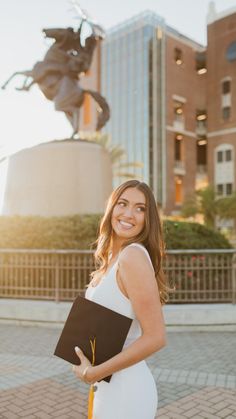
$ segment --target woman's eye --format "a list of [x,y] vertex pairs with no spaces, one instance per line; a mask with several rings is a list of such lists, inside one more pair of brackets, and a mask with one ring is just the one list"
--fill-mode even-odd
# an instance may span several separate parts
[[145,210],[145,208],[143,207],[139,207],[136,209],[140,212],[146,211]]
[[125,204],[124,202],[118,202],[118,205],[122,207],[126,205]]

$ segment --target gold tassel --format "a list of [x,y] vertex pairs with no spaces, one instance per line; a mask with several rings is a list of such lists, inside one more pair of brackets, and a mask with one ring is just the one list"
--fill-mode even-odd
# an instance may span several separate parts
[[88,419],[92,419],[93,417],[93,408],[94,394],[93,385],[91,385],[90,388],[89,392],[88,405]]
[[[88,419],[93,419],[93,410],[94,392],[94,388],[93,383],[90,387],[89,393],[88,404]],[[95,363],[95,352],[96,336],[93,340],[93,342],[90,338],[90,342],[92,353],[92,365],[96,364]]]

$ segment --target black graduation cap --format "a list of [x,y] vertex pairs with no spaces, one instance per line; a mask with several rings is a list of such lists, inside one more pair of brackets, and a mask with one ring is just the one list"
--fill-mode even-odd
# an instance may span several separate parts
[[[75,346],[81,348],[83,352],[93,365],[98,365],[111,358],[121,352],[133,319],[132,319],[85,298],[78,296],[73,303],[72,307],[69,314],[56,347],[54,354],[55,355],[69,362],[74,365],[80,365],[80,360],[75,352]],[[94,360],[91,342],[95,340],[95,358]],[[111,380],[111,375],[102,379],[108,382]]]

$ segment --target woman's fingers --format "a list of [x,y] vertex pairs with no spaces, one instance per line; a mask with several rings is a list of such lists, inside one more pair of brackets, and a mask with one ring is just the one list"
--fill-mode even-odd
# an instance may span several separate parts
[[82,359],[84,356],[84,355],[81,349],[77,346],[75,347],[75,351],[77,355],[80,359],[81,361]]

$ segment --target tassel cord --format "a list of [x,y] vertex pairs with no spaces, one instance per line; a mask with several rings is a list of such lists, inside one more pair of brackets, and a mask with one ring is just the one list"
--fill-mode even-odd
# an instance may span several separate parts
[[[94,393],[94,388],[93,383],[90,387],[89,393],[88,404],[88,419],[93,419],[93,411]],[[92,353],[92,367],[95,363],[95,356],[96,340],[96,336],[92,341],[90,338],[90,342]]]

